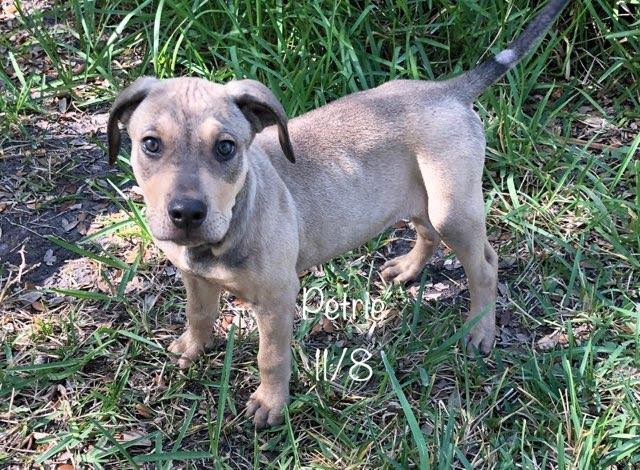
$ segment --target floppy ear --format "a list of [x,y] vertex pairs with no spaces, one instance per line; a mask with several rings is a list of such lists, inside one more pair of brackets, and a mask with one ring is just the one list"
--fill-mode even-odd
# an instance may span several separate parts
[[237,105],[246,118],[251,124],[255,133],[259,133],[266,127],[275,124],[278,126],[278,135],[281,148],[286,158],[293,163],[295,162],[294,155],[287,127],[287,117],[284,108],[273,93],[266,86],[255,80],[246,79],[228,82],[226,86],[228,94]]
[[118,124],[119,121],[126,124],[132,112],[139,103],[144,100],[151,90],[160,81],[153,77],[140,77],[118,95],[110,111],[107,128],[108,144],[109,162],[112,166],[115,162],[120,148],[121,138],[120,130]]

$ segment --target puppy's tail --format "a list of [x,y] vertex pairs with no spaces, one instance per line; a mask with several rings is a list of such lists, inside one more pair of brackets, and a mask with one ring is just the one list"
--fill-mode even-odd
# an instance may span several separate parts
[[452,84],[456,89],[458,96],[468,102],[472,102],[486,89],[495,82],[511,68],[517,64],[522,58],[536,46],[538,41],[543,37],[547,30],[570,0],[551,0],[547,4],[516,39],[511,42],[508,47],[471,70],[452,80]]

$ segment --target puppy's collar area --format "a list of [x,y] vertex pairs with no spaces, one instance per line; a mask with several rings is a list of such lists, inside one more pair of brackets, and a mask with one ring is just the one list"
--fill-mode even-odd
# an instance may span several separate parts
[[213,253],[213,250],[210,245],[206,244],[204,245],[198,245],[200,246],[186,248],[185,253],[186,260],[188,265],[209,264],[213,261],[215,257]]

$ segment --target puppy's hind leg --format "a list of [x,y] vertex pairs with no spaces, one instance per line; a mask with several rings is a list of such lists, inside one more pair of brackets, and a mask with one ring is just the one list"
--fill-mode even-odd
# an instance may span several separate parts
[[[463,266],[468,279],[471,303],[467,322],[473,320],[478,316],[482,316],[471,330],[467,338],[468,344],[484,353],[488,353],[493,345],[495,334],[495,310],[497,275],[497,255],[487,241],[481,179],[482,175],[482,160],[469,158],[464,168],[444,155],[439,160],[428,158],[418,160],[428,194],[429,217],[435,229],[450,248],[455,251]],[[458,160],[461,155],[454,155]]]
[[384,280],[396,283],[402,283],[410,281],[417,278],[436,248],[440,242],[440,236],[431,223],[426,213],[421,216],[412,217],[412,221],[415,227],[417,236],[415,245],[409,253],[394,258],[386,262],[381,269],[381,274]]

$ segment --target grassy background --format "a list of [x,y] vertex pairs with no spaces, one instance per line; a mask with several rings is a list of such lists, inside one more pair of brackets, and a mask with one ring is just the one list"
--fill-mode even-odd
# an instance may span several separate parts
[[[175,273],[150,242],[126,158],[119,160],[119,171],[88,180],[85,193],[73,195],[74,202],[98,193],[111,209],[93,220],[87,235],[77,242],[54,242],[75,254],[75,261],[95,274],[90,283],[68,283],[68,265],[61,266],[45,289],[23,280],[18,267],[6,262],[1,272],[2,344],[0,355],[0,465],[37,466],[51,464],[114,466],[261,468],[604,468],[629,468],[640,463],[640,316],[638,312],[640,232],[639,91],[639,2],[573,1],[536,52],[480,98],[477,107],[487,131],[486,197],[490,238],[501,258],[498,312],[500,331],[496,349],[489,358],[467,359],[459,347],[461,316],[469,304],[465,277],[451,253],[441,249],[420,282],[402,289],[385,286],[376,271],[383,260],[409,249],[411,234],[402,223],[372,242],[317,269],[304,278],[302,285],[320,287],[326,296],[381,299],[388,306],[381,322],[362,317],[325,323],[317,316],[296,321],[292,401],[284,426],[257,434],[243,412],[244,402],[257,383],[257,332],[239,300],[225,295],[215,350],[183,374],[172,365],[164,349],[183,327],[184,290]],[[534,13],[536,2],[520,0],[390,2],[162,1],[77,1],[2,3],[14,29],[1,37],[0,108],[3,171],[7,173],[16,160],[36,157],[14,151],[17,140],[37,150],[51,137],[34,132],[40,119],[58,120],[70,106],[87,119],[104,114],[117,91],[141,74],[202,76],[217,81],[252,76],[273,88],[292,117],[356,90],[370,88],[394,78],[430,79],[451,76],[504,47]],[[53,158],[57,184],[33,186],[33,191],[50,202],[59,201],[71,159],[82,158],[82,149]],[[349,379],[350,353],[358,347],[370,352],[371,379],[362,383]],[[327,349],[331,376],[345,349],[346,357],[332,381],[318,380],[315,373],[316,352]],[[93,147],[104,149],[104,127],[86,137]],[[10,207],[38,213],[31,208],[16,197]]]

